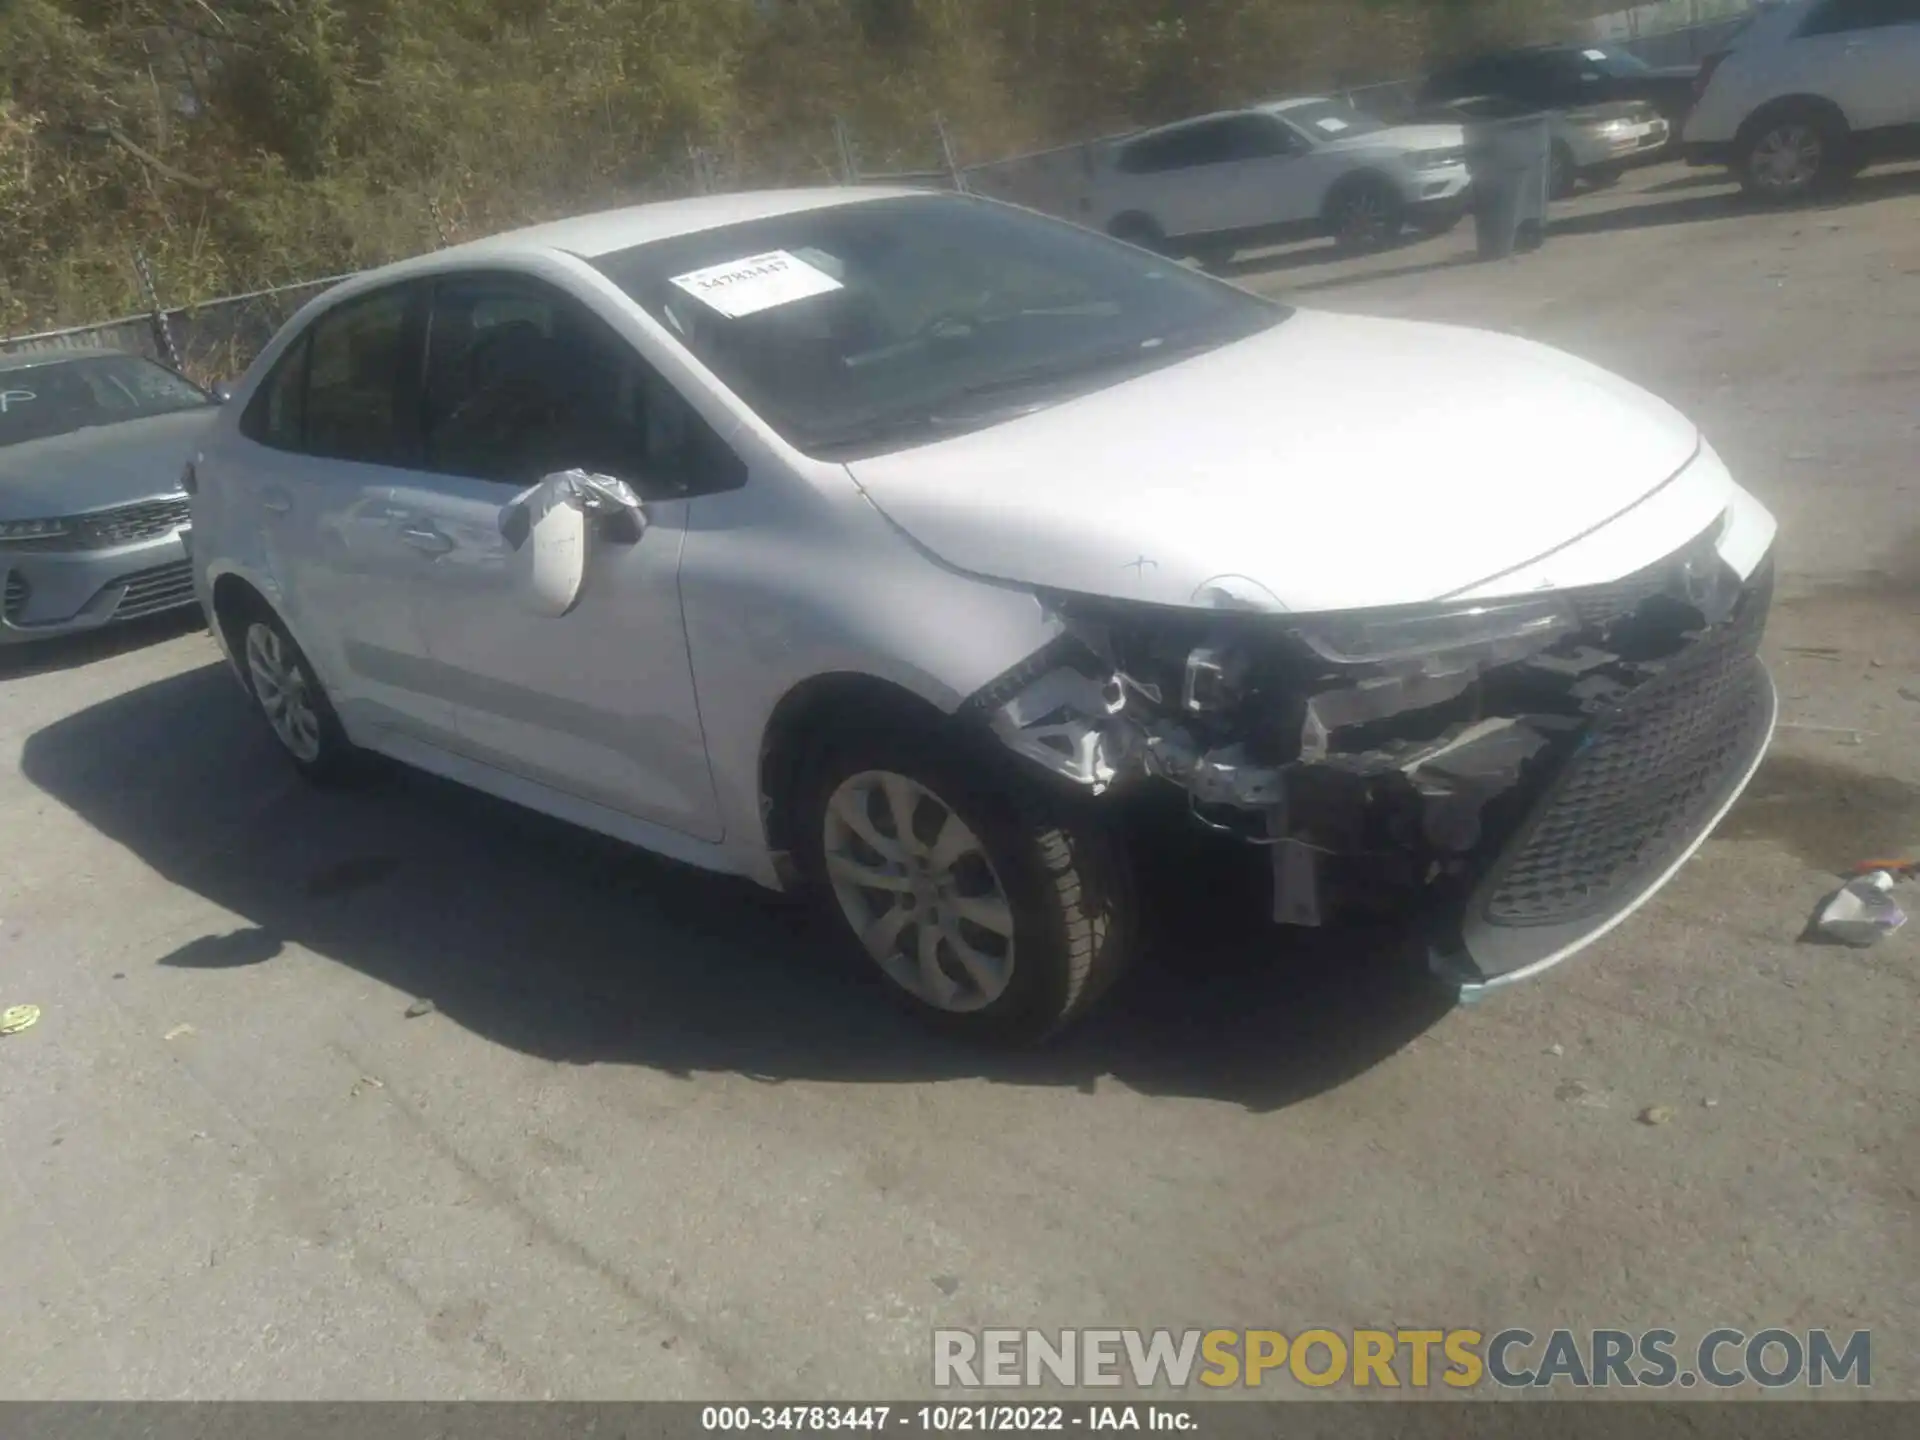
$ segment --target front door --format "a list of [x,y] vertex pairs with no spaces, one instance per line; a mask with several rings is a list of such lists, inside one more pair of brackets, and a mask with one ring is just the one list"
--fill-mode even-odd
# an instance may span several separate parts
[[[438,690],[455,708],[462,750],[471,758],[584,800],[709,841],[721,838],[679,599],[679,566],[692,500],[675,495],[676,467],[684,461],[692,412],[628,344],[563,293],[525,277],[483,274],[441,279],[435,287],[426,342],[423,467],[394,487],[402,537],[417,551],[417,607]],[[548,474],[570,469],[617,475],[648,497],[645,525],[591,521],[589,574],[574,609],[554,619],[523,608],[499,520],[503,506]]]
[[1264,112],[1250,112],[1224,121],[1223,144],[1234,157],[1231,182],[1222,189],[1220,208],[1214,218],[1217,230],[1250,231],[1307,220],[1318,213],[1309,173],[1314,168],[1307,143],[1279,118]]

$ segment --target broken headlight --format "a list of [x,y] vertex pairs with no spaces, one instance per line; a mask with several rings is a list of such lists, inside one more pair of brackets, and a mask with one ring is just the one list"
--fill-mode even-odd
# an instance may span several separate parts
[[1371,665],[1461,657],[1481,659],[1491,652],[1518,658],[1549,645],[1578,626],[1573,610],[1558,597],[1528,597],[1517,599],[1408,610],[1345,613],[1298,619],[1289,624],[1294,634],[1321,658],[1337,665]]

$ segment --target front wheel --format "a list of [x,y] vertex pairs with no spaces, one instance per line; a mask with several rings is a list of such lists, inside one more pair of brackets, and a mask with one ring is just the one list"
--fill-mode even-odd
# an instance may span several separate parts
[[1778,112],[1751,127],[1741,142],[1734,164],[1743,190],[1750,196],[1770,204],[1786,204],[1805,199],[1850,177],[1851,169],[1847,134],[1834,118],[1818,110],[1798,107]]
[[803,821],[810,841],[806,866],[853,940],[893,993],[924,1021],[966,1040],[1031,1044],[1083,1015],[1119,974],[1135,943],[1136,926],[1124,859],[1109,835],[1007,775],[992,776],[936,741],[895,733],[845,738],[814,769]]
[[1383,181],[1369,180],[1351,184],[1335,197],[1328,211],[1328,221],[1338,248],[1350,254],[1365,254],[1384,249],[1398,238],[1404,223],[1404,206],[1399,194]]

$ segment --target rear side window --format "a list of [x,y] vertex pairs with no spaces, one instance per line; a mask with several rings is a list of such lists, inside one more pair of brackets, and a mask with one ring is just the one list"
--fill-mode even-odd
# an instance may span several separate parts
[[1190,125],[1161,135],[1147,137],[1128,146],[1120,158],[1119,167],[1124,173],[1141,174],[1162,173],[1223,163],[1245,157],[1246,131],[1237,118]]
[[280,358],[243,413],[239,425],[242,434],[258,443],[280,450],[297,452],[304,446],[304,409],[310,335],[302,335]]
[[400,395],[412,288],[400,287],[353,299],[321,316],[307,341],[304,429],[306,454],[372,464],[400,465],[406,463],[411,437]]
[[1920,0],[1827,0],[1807,18],[1799,33],[1804,37],[1860,31],[1920,22]]

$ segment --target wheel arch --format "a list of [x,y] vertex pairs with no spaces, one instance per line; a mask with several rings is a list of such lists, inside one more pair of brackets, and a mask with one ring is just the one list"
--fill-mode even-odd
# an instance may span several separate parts
[[789,689],[775,706],[763,730],[758,762],[758,787],[763,835],[781,886],[792,889],[801,877],[794,856],[798,839],[797,810],[812,766],[821,753],[823,741],[839,729],[894,724],[950,731],[957,723],[955,716],[902,684],[866,673],[837,670],[807,678]]
[[1377,188],[1392,196],[1396,203],[1404,203],[1405,198],[1399,185],[1390,174],[1374,165],[1365,165],[1340,175],[1328,188],[1322,203],[1320,217],[1323,223],[1331,224],[1335,219],[1335,209],[1345,197],[1363,188]]
[[1151,212],[1136,207],[1121,211],[1109,219],[1106,226],[1107,235],[1114,238],[1123,238],[1130,229],[1142,234],[1149,234],[1164,238],[1166,230]]
[[285,606],[277,602],[277,591],[272,581],[239,568],[227,568],[211,576],[208,591],[209,623],[243,687],[251,693],[251,681],[246,674],[239,623],[250,616],[264,616],[278,622],[305,654],[323,688],[333,692],[333,681],[300,628],[291,622]]
[[1760,127],[1779,116],[1797,111],[1812,111],[1823,115],[1836,122],[1844,132],[1851,134],[1853,127],[1843,108],[1831,98],[1811,92],[1797,92],[1774,97],[1756,107],[1739,126],[1733,143],[1741,149],[1751,143]]

